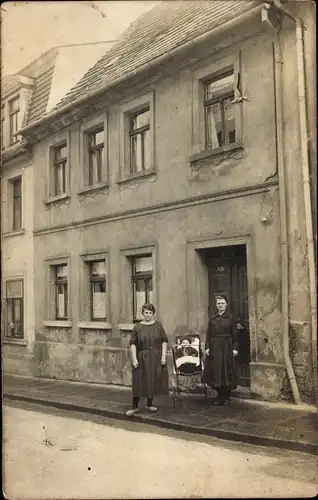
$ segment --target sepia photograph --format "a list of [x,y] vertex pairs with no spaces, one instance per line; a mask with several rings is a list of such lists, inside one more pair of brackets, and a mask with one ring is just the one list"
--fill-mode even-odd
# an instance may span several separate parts
[[112,500],[222,498],[310,498],[318,495],[317,278],[317,160],[316,3],[312,0],[163,0],[29,1],[1,2],[1,347],[2,376],[2,493],[7,500]]

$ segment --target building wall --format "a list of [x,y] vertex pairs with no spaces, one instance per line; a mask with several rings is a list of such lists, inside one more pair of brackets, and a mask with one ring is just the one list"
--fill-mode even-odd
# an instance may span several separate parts
[[[33,351],[35,336],[34,313],[34,267],[33,260],[34,256],[33,233],[33,168],[30,160],[21,157],[3,167],[1,184],[2,244],[2,296],[5,297],[5,281],[15,278],[23,278],[24,288],[24,339],[20,340],[3,338],[2,355],[4,372],[28,375],[33,375],[34,371],[33,364]],[[22,175],[22,197],[23,201],[22,216],[22,230],[13,232],[8,224],[11,218],[9,212],[12,208],[9,185],[9,180]],[[3,321],[5,317],[5,312],[3,308]]]
[[[35,181],[35,261],[42,264],[35,267],[36,291],[35,311],[36,325],[36,375],[76,380],[130,384],[130,367],[127,355],[129,328],[118,326],[131,322],[124,314],[125,288],[123,277],[123,249],[154,245],[156,252],[156,301],[159,316],[171,340],[178,326],[188,325],[203,333],[208,315],[200,303],[206,303],[204,284],[191,277],[191,265],[195,266],[195,249],[204,241],[215,247],[221,239],[226,244],[244,240],[248,248],[248,270],[251,341],[251,390],[265,398],[278,398],[284,388],[285,370],[282,357],[280,269],[280,228],[276,157],[273,47],[270,35],[264,34],[249,39],[234,47],[184,70],[163,78],[153,86],[131,89],[131,95],[114,102],[111,95],[105,97],[111,103],[107,108],[109,157],[108,188],[88,196],[76,194],[81,190],[80,123],[76,123],[69,129],[71,166],[70,173],[71,196],[63,203],[43,205],[47,190],[47,153],[52,137],[35,145],[35,163],[37,174]],[[242,93],[250,99],[242,105],[244,150],[195,169],[189,165],[189,157],[196,152],[193,91],[195,75],[203,66],[218,65],[218,60],[240,53]],[[283,31],[285,154],[288,182],[289,237],[290,251],[291,317],[302,325],[297,335],[298,371],[302,392],[310,392],[310,373],[304,373],[310,349],[308,327],[308,291],[303,226],[304,208],[297,167],[299,156],[297,97],[294,83],[296,76],[294,41],[291,30]],[[155,153],[156,173],[148,178],[117,184],[120,167],[120,112],[122,104],[154,90],[155,114]],[[81,252],[107,250],[109,259],[110,327],[106,332],[79,327],[83,306],[80,297]],[[43,325],[47,318],[43,304],[47,286],[44,265],[46,258],[69,257],[71,267],[71,324],[66,328]],[[275,180],[265,188],[265,183],[269,178]]]

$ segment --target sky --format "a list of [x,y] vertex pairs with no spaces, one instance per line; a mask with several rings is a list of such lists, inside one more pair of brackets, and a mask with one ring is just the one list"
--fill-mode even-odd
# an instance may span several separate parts
[[60,45],[114,40],[134,19],[157,3],[152,1],[126,1],[122,0],[114,1],[59,1],[1,2],[1,45],[2,75],[14,74],[53,46]]

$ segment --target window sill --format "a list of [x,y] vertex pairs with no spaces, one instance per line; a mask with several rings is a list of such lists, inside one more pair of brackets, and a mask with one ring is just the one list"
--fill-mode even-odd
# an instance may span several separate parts
[[118,324],[118,329],[124,331],[132,331],[135,325],[134,323],[130,323],[126,324],[126,323],[124,324]]
[[150,169],[139,173],[134,173],[125,175],[123,178],[118,180],[117,183],[118,185],[122,185],[130,183],[132,183],[141,179],[153,177],[154,181],[156,177],[156,169]]
[[23,229],[14,230],[3,233],[3,237],[5,238],[13,236],[24,235],[25,233],[25,229],[21,228]]
[[49,205],[54,203],[70,199],[70,193],[65,193],[58,195],[54,196],[50,196],[45,199],[44,202],[45,205]]
[[243,152],[244,148],[242,142],[237,142],[232,144],[215,149],[207,149],[203,150],[198,153],[191,155],[189,159],[190,163],[190,166],[194,168],[202,163],[205,163],[205,161],[209,161],[215,158],[217,161],[223,158],[225,159],[232,154],[239,152]]
[[82,329],[102,330],[110,330],[113,328],[112,327],[111,323],[100,321],[92,321],[90,322],[80,322],[78,323],[78,327]]
[[67,320],[52,320],[50,321],[44,321],[43,324],[45,327],[58,328],[71,328],[72,326],[72,322]]
[[100,191],[104,191],[104,190],[108,192],[109,186],[107,183],[97,183],[99,184],[87,186],[82,189],[78,193],[77,192],[78,196],[87,196],[91,194],[91,193],[95,193]]
[[28,342],[26,340],[22,339],[8,338],[4,338],[3,340],[3,344],[9,344],[14,345],[27,346]]

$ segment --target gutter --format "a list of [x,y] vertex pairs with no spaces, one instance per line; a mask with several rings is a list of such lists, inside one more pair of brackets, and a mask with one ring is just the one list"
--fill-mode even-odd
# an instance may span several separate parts
[[98,96],[113,87],[115,87],[123,83],[153,67],[167,61],[170,58],[177,56],[199,44],[206,41],[212,36],[218,35],[236,27],[239,24],[252,19],[255,15],[260,14],[265,4],[264,2],[238,17],[227,22],[222,25],[215,28],[211,31],[209,31],[163,54],[144,64],[136,69],[129,72],[118,78],[109,84],[87,95],[83,96],[72,102],[29,125],[23,128],[18,132],[21,134],[26,134],[35,127],[57,117],[58,117],[78,105],[79,105],[92,98]]
[[303,191],[305,210],[305,222],[307,241],[308,263],[309,285],[311,313],[311,346],[313,379],[313,390],[314,402],[317,403],[317,305],[316,282],[315,258],[313,232],[313,222],[311,204],[310,179],[309,170],[308,145],[307,115],[306,102],[305,70],[304,57],[303,21],[294,15],[287,9],[283,6],[279,0],[273,0],[273,3],[280,12],[294,21],[295,25],[298,84],[298,95],[299,105],[300,127],[301,160],[301,165],[303,180]]

